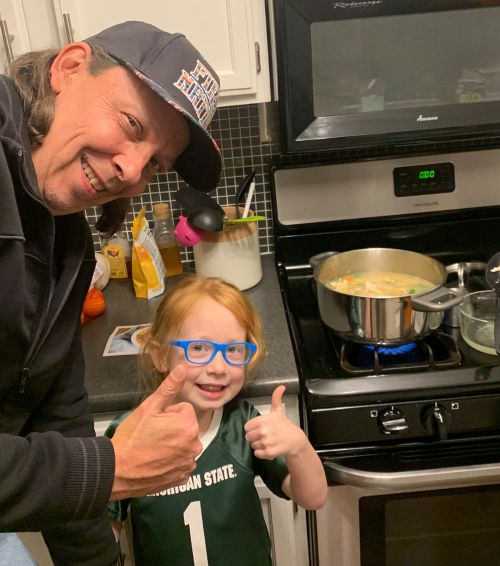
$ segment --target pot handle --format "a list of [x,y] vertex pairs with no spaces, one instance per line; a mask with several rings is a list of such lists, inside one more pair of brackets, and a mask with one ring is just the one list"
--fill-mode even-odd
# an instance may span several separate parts
[[313,268],[314,269],[321,263],[329,257],[330,257],[339,253],[340,252],[334,251],[327,251],[315,255],[309,258],[309,263]]
[[440,287],[437,289],[424,295],[417,297],[411,297],[412,308],[416,311],[427,312],[435,312],[447,310],[459,304],[463,301],[463,294],[460,293],[445,287]]

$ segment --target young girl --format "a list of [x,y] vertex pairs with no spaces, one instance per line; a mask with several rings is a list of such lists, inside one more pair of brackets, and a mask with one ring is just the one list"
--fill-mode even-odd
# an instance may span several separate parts
[[[197,415],[203,449],[196,462],[197,466],[185,484],[146,497],[110,502],[108,509],[116,534],[130,507],[136,565],[221,566],[261,566],[272,563],[270,542],[253,479],[257,474],[276,495],[292,499],[299,505],[308,509],[318,509],[325,503],[327,486],[321,461],[301,429],[290,422],[280,405],[285,386],[278,386],[273,393],[270,413],[262,416],[246,401],[236,398],[243,385],[254,373],[265,352],[260,318],[244,294],[232,285],[220,279],[188,276],[168,292],[159,306],[145,345],[151,365],[146,381],[147,388],[153,390],[175,366],[181,364],[186,367],[186,381],[177,400],[191,403]],[[110,426],[108,433],[111,437],[119,420]]]

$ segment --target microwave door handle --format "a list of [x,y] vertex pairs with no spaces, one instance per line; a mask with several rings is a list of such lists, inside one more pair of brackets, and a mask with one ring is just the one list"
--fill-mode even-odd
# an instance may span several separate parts
[[484,464],[460,467],[438,468],[424,470],[397,472],[375,472],[351,468],[332,461],[323,461],[328,478],[339,483],[364,488],[371,488],[390,491],[398,489],[435,488],[448,487],[454,484],[461,484],[496,483],[500,481],[500,463]]

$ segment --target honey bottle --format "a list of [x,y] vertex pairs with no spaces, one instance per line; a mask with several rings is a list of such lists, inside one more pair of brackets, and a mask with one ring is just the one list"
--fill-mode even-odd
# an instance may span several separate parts
[[124,280],[128,279],[131,273],[131,245],[124,232],[120,231],[107,238],[103,239],[102,246],[102,254],[108,259],[110,266],[110,278],[116,280]]
[[174,235],[173,234],[174,226],[171,212],[170,205],[166,203],[158,203],[153,206],[153,218],[154,222],[153,233],[154,237],[164,263],[167,276],[174,276],[182,273],[183,269],[180,257],[180,248]]

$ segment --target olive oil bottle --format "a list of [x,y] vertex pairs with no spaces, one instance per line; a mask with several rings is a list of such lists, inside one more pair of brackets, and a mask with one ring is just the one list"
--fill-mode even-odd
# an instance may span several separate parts
[[165,266],[167,277],[181,274],[183,269],[180,257],[180,248],[173,234],[174,225],[169,204],[165,203],[159,203],[154,205],[153,210],[153,219],[154,221],[153,234]]

